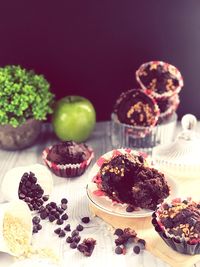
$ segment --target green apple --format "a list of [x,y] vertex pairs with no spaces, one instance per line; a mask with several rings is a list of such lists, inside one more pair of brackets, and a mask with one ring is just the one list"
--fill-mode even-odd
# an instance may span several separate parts
[[96,121],[96,115],[95,110],[91,102],[87,99],[83,97],[79,96],[66,96],[57,102],[53,113],[52,122],[53,128],[58,138],[64,141],[68,140],[72,140],[78,142],[82,142],[86,140],[90,135],[95,125]]

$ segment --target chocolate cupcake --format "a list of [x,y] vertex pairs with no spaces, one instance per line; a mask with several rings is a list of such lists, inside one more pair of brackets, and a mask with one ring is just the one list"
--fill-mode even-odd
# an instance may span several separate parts
[[181,253],[193,255],[194,254],[200,254],[200,203],[197,203],[191,200],[191,198],[182,201],[179,197],[170,203],[164,203],[154,212],[152,222],[155,228],[155,229],[166,243],[169,246],[173,249]]
[[158,119],[159,111],[158,107],[154,99],[150,96],[140,90],[136,89],[131,89],[127,91],[122,93],[119,98],[118,98],[114,107],[114,115],[115,113],[119,122],[133,126],[152,127],[155,125]]
[[177,68],[167,63],[160,61],[153,61],[142,64],[136,72],[136,79],[144,91],[150,93],[153,97],[160,98],[165,98],[170,97],[176,93],[176,94],[180,92],[180,91],[183,86],[183,79],[181,75],[181,74]]
[[94,155],[93,150],[83,143],[78,144],[72,141],[64,141],[66,142],[61,142],[45,149],[43,152],[43,159],[46,164],[50,169],[52,172],[58,176],[65,177],[74,177],[82,175],[85,171],[86,169],[89,165]]
[[146,160],[139,154],[133,154],[128,153],[124,154],[116,155],[110,159],[106,161],[102,164],[100,169],[94,181],[99,189],[104,192],[106,196],[107,196],[114,201],[124,204],[124,203],[129,205],[132,207],[132,211],[138,208],[155,210],[158,204],[163,202],[165,198],[169,196],[169,187],[165,179],[164,174],[160,173],[156,169],[148,167]]

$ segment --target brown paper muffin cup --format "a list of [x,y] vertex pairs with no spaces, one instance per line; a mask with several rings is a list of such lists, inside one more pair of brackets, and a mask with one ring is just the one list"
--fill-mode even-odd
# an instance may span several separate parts
[[59,164],[52,162],[47,159],[47,156],[52,146],[50,146],[43,151],[42,156],[43,159],[45,163],[52,172],[57,176],[68,178],[77,177],[82,175],[85,171],[91,162],[94,156],[94,152],[93,152],[92,148],[88,147],[89,156],[88,159],[80,163],[76,164]]
[[[183,86],[184,85],[183,78],[179,70],[174,66],[168,63],[161,61],[152,61],[142,64],[136,72],[136,79],[137,81],[140,85],[144,92],[145,92],[151,95],[156,98],[166,98],[171,96],[174,94],[178,94]],[[166,69],[166,71],[170,72],[172,74],[177,78],[179,83],[177,87],[176,87],[174,91],[168,91],[161,94],[158,93],[144,85],[140,78],[141,71],[142,73],[148,65],[159,65]]]
[[156,218],[156,216],[155,211],[152,215],[152,223],[156,232],[157,232],[166,244],[174,250],[182,254],[194,255],[199,254],[200,254],[200,242],[199,242],[195,244],[191,244],[183,238],[180,238],[173,235],[168,235],[166,231],[160,226]]

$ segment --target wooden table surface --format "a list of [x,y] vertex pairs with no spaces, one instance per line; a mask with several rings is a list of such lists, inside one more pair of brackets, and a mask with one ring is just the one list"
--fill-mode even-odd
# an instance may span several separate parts
[[[60,240],[53,232],[54,228],[55,230],[57,226],[48,222],[43,222],[43,229],[37,234],[33,236],[33,244],[36,246],[52,248],[59,255],[61,262],[59,266],[63,267],[74,266],[79,267],[100,266],[109,267],[113,266],[118,267],[126,266],[151,267],[168,267],[166,264],[146,251],[143,252],[139,255],[134,255],[131,248],[128,251],[127,255],[116,255],[114,252],[114,242],[113,229],[97,217],[93,217],[90,211],[85,189],[87,184],[88,174],[92,165],[99,156],[112,149],[110,138],[109,122],[98,122],[91,137],[88,141],[87,144],[91,145],[95,153],[95,157],[92,163],[84,175],[78,178],[68,179],[60,178],[54,175],[53,174],[54,184],[54,190],[51,199],[58,202],[62,197],[66,197],[69,201],[68,212],[69,217],[68,221],[71,225],[73,230],[79,223],[82,217],[87,216],[91,217],[91,221],[81,233],[81,238],[92,237],[97,240],[97,244],[91,257],[88,258],[83,256],[76,250],[70,249],[68,244],[65,242],[65,238]],[[39,163],[43,164],[41,154],[45,147],[57,141],[54,135],[49,133],[49,132],[44,125],[44,130],[35,146],[18,152],[11,152],[0,150],[0,184],[5,173],[12,168],[18,166],[31,165],[29,164]],[[0,267],[9,267],[14,261],[13,257],[3,253],[0,253]],[[195,266],[200,267],[200,262]]]

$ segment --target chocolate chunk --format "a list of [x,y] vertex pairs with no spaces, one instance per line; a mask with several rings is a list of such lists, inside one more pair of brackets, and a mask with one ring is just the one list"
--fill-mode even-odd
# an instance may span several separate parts
[[76,230],[81,231],[85,228],[83,226],[79,224],[76,228]]
[[123,249],[119,246],[118,245],[115,249],[115,253],[118,254],[122,254],[123,253]]
[[83,217],[81,220],[82,222],[86,224],[90,222],[90,218],[88,217]]

